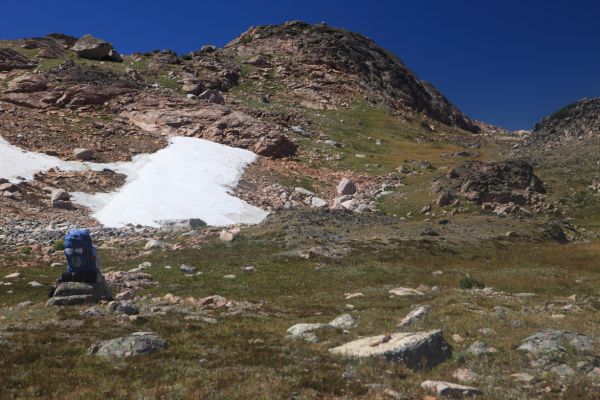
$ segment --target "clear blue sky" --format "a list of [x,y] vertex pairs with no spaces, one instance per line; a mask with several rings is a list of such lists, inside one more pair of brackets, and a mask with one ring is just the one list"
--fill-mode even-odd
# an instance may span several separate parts
[[186,53],[208,43],[222,46],[252,25],[275,24],[298,18],[310,22],[321,22],[363,33],[398,55],[420,78],[430,81],[461,109],[472,117],[513,129],[529,128],[542,117],[579,98],[600,96],[600,2],[593,0],[437,0],[390,1],[326,0],[203,1],[183,0],[156,1],[122,0],[83,1],[53,0],[2,0],[0,39],[42,35],[52,32],[61,32],[77,36],[88,33],[110,40],[121,53],[167,48]]

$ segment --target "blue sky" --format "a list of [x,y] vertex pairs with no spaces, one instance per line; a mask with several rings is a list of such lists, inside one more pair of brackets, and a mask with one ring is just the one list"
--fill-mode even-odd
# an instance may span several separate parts
[[472,117],[513,129],[528,129],[542,117],[579,98],[600,96],[600,2],[592,0],[495,0],[363,1],[351,0],[290,1],[256,0],[207,1],[177,0],[164,1],[112,0],[95,1],[41,0],[3,0],[0,28],[0,38],[7,39],[61,32],[77,36],[88,33],[110,40],[121,53],[167,48],[186,53],[208,43],[222,46],[252,25],[277,24],[287,20],[300,19],[309,22],[322,22],[360,32],[373,39],[399,56],[420,78],[430,81],[461,109]]

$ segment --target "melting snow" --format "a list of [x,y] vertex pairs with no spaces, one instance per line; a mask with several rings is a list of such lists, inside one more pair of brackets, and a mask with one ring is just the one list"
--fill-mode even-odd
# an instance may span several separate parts
[[107,227],[119,227],[129,223],[151,226],[157,226],[157,221],[178,219],[199,218],[214,226],[222,226],[237,223],[258,223],[267,215],[265,211],[229,194],[230,190],[235,187],[245,167],[256,159],[256,155],[250,151],[234,148],[197,138],[174,137],[170,141],[169,146],[155,153],[136,156],[132,161],[107,164],[68,162],[39,153],[25,152],[0,138],[0,177],[14,180],[18,175],[30,180],[36,172],[56,168],[64,170],[101,170],[106,167],[128,176],[125,185],[115,192],[90,194],[78,192],[72,194],[73,201],[90,208],[95,218]]

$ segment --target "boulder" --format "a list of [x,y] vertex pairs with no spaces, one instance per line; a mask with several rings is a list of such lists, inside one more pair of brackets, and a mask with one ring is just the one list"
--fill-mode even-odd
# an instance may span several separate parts
[[94,157],[93,151],[89,149],[83,148],[76,148],[73,152],[73,156],[78,160],[87,161],[91,161]]
[[422,382],[421,387],[432,391],[441,396],[445,396],[453,398],[461,398],[474,396],[483,394],[482,391],[476,388],[468,386],[453,383],[441,381],[425,380],[427,381]]
[[205,101],[216,104],[221,104],[221,105],[225,104],[225,101],[223,96],[221,92],[217,90],[208,89],[198,95],[198,98]]
[[440,330],[433,330],[433,331],[409,333],[393,333],[388,335],[384,335],[362,338],[331,349],[331,353],[348,357],[355,358],[383,357],[385,360],[404,363],[408,367],[414,369],[434,367],[450,357],[452,353],[452,348],[445,340]]
[[16,185],[12,183],[2,183],[4,184],[0,184],[0,192],[5,192],[14,193],[19,191],[19,187]]
[[166,341],[155,333],[149,332],[136,332],[131,335],[114,339],[101,341],[94,344],[88,349],[88,354],[98,356],[119,358],[139,355],[152,353],[165,347]]
[[352,195],[356,193],[357,189],[356,185],[350,180],[346,178],[343,178],[339,183],[336,190],[338,195]]
[[50,199],[51,204],[53,208],[68,209],[72,209],[73,205],[70,200],[70,194],[63,189],[56,189],[51,192]]
[[84,35],[78,40],[72,48],[78,56],[83,58],[100,61],[108,61],[121,62],[122,59],[118,52],[115,50],[111,44],[101,39],[88,35]]

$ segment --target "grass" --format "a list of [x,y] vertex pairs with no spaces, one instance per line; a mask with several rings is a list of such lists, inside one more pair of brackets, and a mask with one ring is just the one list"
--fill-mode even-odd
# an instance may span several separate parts
[[[561,320],[552,320],[547,312],[527,313],[520,309],[545,306],[568,294],[598,296],[600,249],[598,242],[564,246],[552,243],[512,243],[484,242],[476,246],[422,241],[384,242],[377,240],[352,244],[351,254],[339,260],[294,258],[278,255],[289,248],[284,242],[258,227],[228,245],[212,241],[198,248],[173,252],[163,251],[124,260],[120,251],[102,251],[103,268],[127,270],[146,260],[154,264],[148,271],[160,282],[160,286],[144,291],[156,297],[168,294],[199,297],[216,294],[261,305],[260,310],[234,315],[212,311],[219,323],[213,325],[187,320],[175,308],[165,316],[150,317],[147,323],[137,326],[119,318],[89,319],[78,325],[78,308],[50,309],[43,307],[45,290],[26,286],[27,280],[50,281],[60,272],[44,266],[23,270],[24,278],[12,285],[13,295],[0,294],[0,328],[9,333],[10,346],[0,344],[0,368],[8,373],[3,374],[0,397],[27,398],[130,398],[132,393],[148,398],[355,398],[382,398],[384,388],[391,388],[414,398],[424,394],[418,386],[423,379],[452,380],[453,369],[467,366],[491,380],[477,383],[491,400],[505,398],[507,393],[494,387],[515,388],[508,375],[526,369],[526,361],[512,349],[519,340],[544,327],[572,329],[588,334],[598,335],[598,313],[569,313]],[[395,330],[395,324],[417,304],[431,304],[433,312],[413,329],[442,328],[457,355],[431,371],[413,372],[379,360],[355,361],[329,356],[327,349],[355,338]],[[86,349],[93,341],[115,337],[138,330],[157,332],[169,341],[166,350],[148,356],[110,361],[85,356]],[[317,333],[321,341],[314,345],[285,339],[285,329],[298,322],[326,322],[347,311],[346,303],[353,303],[353,314],[360,324],[348,333]],[[457,288],[466,274],[485,281],[487,285],[510,293],[533,292],[538,296],[527,298],[485,296]],[[417,287],[439,285],[441,294],[427,294],[422,298],[390,298],[386,291],[396,286]],[[463,352],[473,340],[483,340],[500,350],[496,356],[476,360]],[[177,271],[181,263],[195,266],[204,274],[190,278]],[[498,304],[513,310],[508,316],[499,318],[491,311]],[[9,257],[2,263],[1,274],[12,272],[15,260]],[[493,337],[479,337],[478,328],[491,327],[498,333]],[[25,310],[10,307],[23,300],[32,300],[37,304]],[[574,384],[568,389],[582,398],[594,398]],[[345,301],[344,293],[361,291],[365,296]],[[254,273],[242,273],[239,268],[246,263],[257,266]],[[450,334],[459,333],[468,339],[463,343],[451,342]],[[514,391],[514,398],[525,398],[533,391]],[[222,278],[229,273],[237,275],[235,280]],[[382,385],[370,390],[368,384]],[[142,243],[129,250],[135,253]]]

